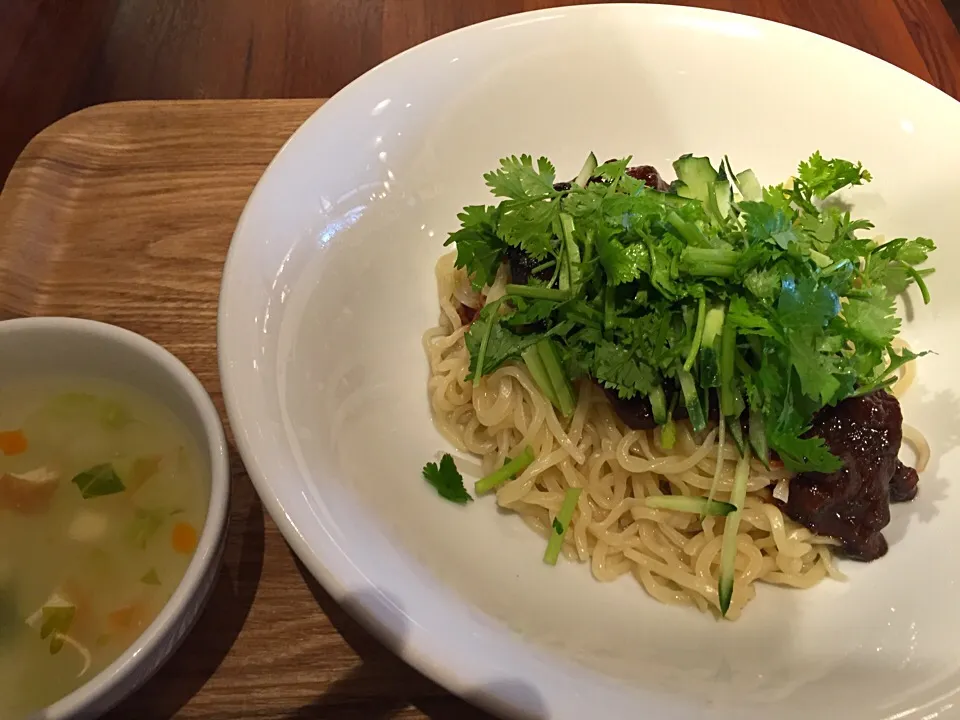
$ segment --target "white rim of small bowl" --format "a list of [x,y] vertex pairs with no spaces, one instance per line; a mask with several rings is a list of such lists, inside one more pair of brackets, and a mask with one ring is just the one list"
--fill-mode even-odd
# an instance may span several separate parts
[[[631,12],[670,12],[692,17],[700,17],[758,25],[769,31],[797,33],[806,36],[811,43],[827,45],[855,56],[867,57],[873,62],[926,87],[935,93],[951,99],[945,92],[892,63],[857,48],[805,29],[774,21],[727,11],[685,6],[612,2],[549,8],[501,16],[453,30],[418,44],[378,64],[339,90],[301,124],[285,142],[266,168],[251,193],[236,226],[223,268],[218,313],[218,360],[226,410],[231,427],[242,428],[243,413],[239,396],[242,389],[234,386],[229,369],[229,361],[223,354],[226,307],[223,302],[232,264],[237,262],[236,240],[250,209],[281,156],[289,152],[296,139],[328,107],[383,68],[418,52],[423,46],[450,41],[452,37],[519,22],[546,19],[558,13],[571,14],[629,8]],[[323,555],[333,548],[312,549],[287,519],[254,450],[243,432],[237,431],[235,439],[246,469],[262,502],[296,555],[338,603],[345,599],[345,581],[326,566]],[[376,637],[411,666],[452,692],[457,693],[470,685],[460,666],[446,663],[421,644],[400,638],[395,629],[378,619],[374,608],[365,603],[345,608]],[[524,711],[508,698],[493,693],[474,698],[472,702],[495,714]],[[358,571],[352,578],[361,581],[365,579]]]
[[[210,495],[206,517],[194,554],[180,583],[155,619],[115,661],[74,691],[31,716],[48,720],[57,720],[86,712],[112,693],[119,693],[111,704],[117,703],[134,692],[150,676],[145,674],[137,685],[120,691],[120,686],[133,674],[139,663],[161,650],[161,643],[174,629],[178,619],[186,609],[195,612],[193,623],[198,618],[207,598],[203,598],[198,606],[190,606],[209,574],[217,571],[226,535],[230,485],[228,449],[220,417],[210,397],[196,376],[172,353],[156,343],[134,332],[98,321],[61,317],[39,317],[0,321],[0,335],[31,330],[95,335],[106,343],[125,345],[154,363],[185,389],[203,424],[206,446],[200,450],[209,454],[211,473]],[[158,656],[155,671],[177,648],[173,644]]]

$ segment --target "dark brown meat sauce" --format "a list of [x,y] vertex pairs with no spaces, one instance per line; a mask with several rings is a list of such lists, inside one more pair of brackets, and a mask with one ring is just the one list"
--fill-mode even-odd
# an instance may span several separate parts
[[868,562],[887,554],[887,543],[881,532],[890,520],[889,503],[912,500],[917,494],[918,477],[915,470],[904,465],[898,459],[902,436],[902,417],[899,404],[895,397],[881,390],[862,397],[848,398],[832,408],[826,408],[815,418],[810,434],[823,438],[831,451],[843,461],[845,467],[833,473],[801,473],[791,480],[787,503],[776,502],[786,514],[817,533],[839,539],[847,556]]

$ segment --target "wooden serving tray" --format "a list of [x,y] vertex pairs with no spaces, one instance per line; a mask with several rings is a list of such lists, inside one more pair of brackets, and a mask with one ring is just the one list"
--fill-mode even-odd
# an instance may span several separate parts
[[[37,136],[22,153],[0,194],[0,319],[37,315],[68,315],[114,323],[149,337],[179,356],[203,382],[225,419],[216,358],[216,312],[222,264],[237,219],[259,175],[289,135],[321,104],[320,100],[123,102],[93,107],[63,119]],[[344,613],[301,566],[259,501],[231,440],[232,485],[231,522],[222,571],[209,605],[182,647],[149,683],[112,713],[114,718],[358,718],[489,718],[452,696],[404,664]]]

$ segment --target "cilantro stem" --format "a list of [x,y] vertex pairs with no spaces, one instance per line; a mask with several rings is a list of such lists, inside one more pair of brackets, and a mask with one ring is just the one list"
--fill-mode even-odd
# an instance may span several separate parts
[[569,285],[574,292],[580,284],[581,272],[579,267],[581,260],[580,251],[578,246],[574,237],[574,223],[573,219],[569,214],[561,212],[559,215],[559,222],[561,229],[561,235],[568,262],[567,269],[569,276]]
[[535,457],[533,449],[528,445],[517,457],[511,460],[498,469],[486,476],[482,478],[475,483],[475,493],[479,495],[490,491],[517,475],[528,467],[534,461]]
[[683,250],[681,261],[686,264],[690,265],[704,263],[708,264],[727,265],[733,266],[737,263],[741,255],[740,251],[722,248],[712,248],[688,247]]
[[689,245],[699,248],[710,248],[709,243],[706,238],[697,226],[682,219],[675,211],[671,210],[666,217],[667,221]]
[[542,271],[550,268],[556,265],[556,260],[550,260],[536,266],[530,270],[530,274],[533,275]]
[[582,488],[569,488],[566,492],[560,509],[551,528],[551,532],[543,560],[547,565],[556,565],[563,543],[566,534],[569,528],[579,498],[582,492]]
[[689,275],[696,277],[729,278],[733,276],[736,269],[733,265],[727,265],[716,263],[702,263],[694,267],[684,267],[684,271]]
[[926,284],[919,272],[907,263],[900,261],[900,263],[904,269],[917,285],[920,290],[924,304],[929,304],[930,300],[930,295]]
[[615,319],[615,297],[614,295],[615,289],[613,285],[607,284],[604,289],[604,310],[603,314],[604,322],[604,329],[608,332],[612,331]]
[[548,338],[544,338],[537,342],[536,346],[548,377],[557,397],[557,406],[563,416],[568,417],[573,413],[576,403],[572,388],[560,361],[559,354],[553,341]]
[[737,551],[737,535],[744,505],[751,458],[749,448],[747,448],[737,464],[730,501],[737,509],[727,516],[721,549],[720,572],[718,587],[720,609],[723,616],[727,613],[732,597],[734,580],[735,562]]
[[684,370],[690,371],[699,351],[704,332],[704,328],[706,313],[706,300],[705,296],[701,296],[698,301],[697,322],[692,343],[686,359],[683,366]]
[[496,316],[503,298],[494,301],[489,305],[496,305],[490,310],[491,318],[484,331],[478,353],[476,368],[474,372],[473,381],[474,388],[479,386],[483,371],[489,339],[492,333],[493,328],[496,323]]
[[559,407],[559,401],[555,390],[538,351],[535,345],[532,345],[524,350],[521,356],[527,368],[537,385],[547,398],[555,407]]
[[571,298],[571,294],[567,291],[538,286],[507,284],[505,289],[508,296],[547,300],[558,302],[563,302]]
[[703,516],[725,516],[737,509],[733,504],[721,501],[717,501],[698,496],[668,495],[653,495],[645,498],[644,503],[648,508],[661,509],[699,514]]

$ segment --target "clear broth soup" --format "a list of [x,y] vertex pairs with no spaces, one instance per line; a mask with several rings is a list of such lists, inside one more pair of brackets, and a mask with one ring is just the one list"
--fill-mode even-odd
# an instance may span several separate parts
[[99,381],[42,378],[0,387],[0,720],[19,719],[58,700],[90,680],[129,647],[158,614],[180,582],[193,555],[206,513],[210,486],[208,472],[197,447],[183,424],[163,404],[127,386]]

